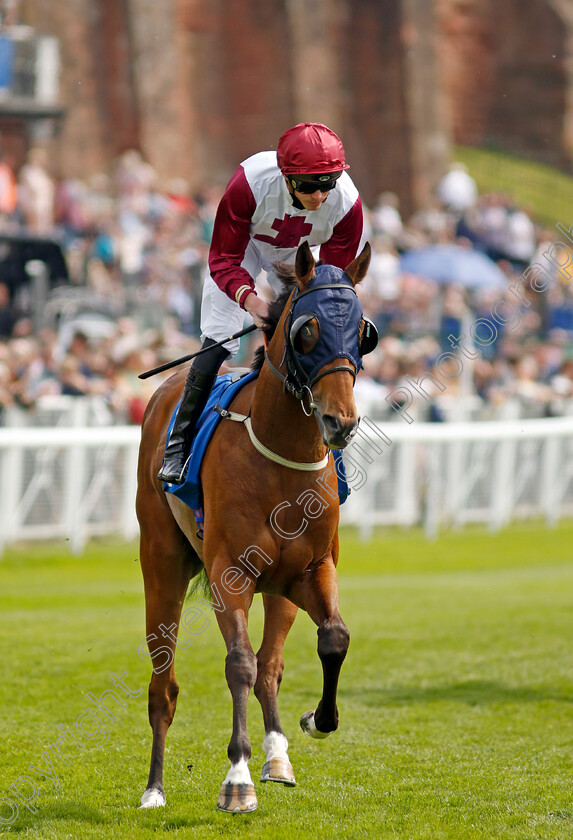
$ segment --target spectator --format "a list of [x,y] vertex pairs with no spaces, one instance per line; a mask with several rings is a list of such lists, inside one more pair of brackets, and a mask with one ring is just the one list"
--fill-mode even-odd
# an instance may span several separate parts
[[16,180],[13,169],[9,163],[4,153],[0,151],[0,218],[4,225],[11,221],[15,213],[17,206],[17,189]]
[[451,241],[453,237],[453,225],[452,221],[437,198],[430,198],[424,206],[414,214],[409,221],[405,234],[408,247],[422,247],[428,244],[436,244]]
[[382,310],[386,301],[396,301],[400,295],[401,279],[398,254],[391,239],[387,237],[375,237],[372,243],[372,256],[368,275],[356,289],[366,315],[375,319],[378,312]]
[[133,214],[142,220],[149,217],[151,205],[151,195],[157,176],[152,166],[146,162],[138,150],[131,149],[123,153],[119,159],[115,174],[115,181],[120,217],[126,212]]
[[522,269],[526,267],[533,258],[536,250],[536,234],[535,227],[529,215],[522,209],[512,203],[508,208],[507,220],[506,241],[504,249],[506,257],[515,263]]
[[454,162],[447,173],[441,179],[436,190],[436,195],[447,210],[455,214],[462,214],[474,205],[478,197],[478,189],[475,181],[469,173],[465,164],[458,162]]
[[12,307],[10,291],[8,287],[5,283],[0,282],[0,340],[11,336],[16,322],[16,316]]
[[[57,221],[70,232],[68,257],[79,267],[73,273],[79,291],[122,312],[131,311],[133,319],[120,319],[112,337],[77,336],[71,343],[47,331],[35,337],[25,298],[18,299],[19,312],[11,308],[6,279],[0,282],[0,404],[31,407],[50,394],[98,395],[113,410],[116,422],[138,422],[148,397],[162,379],[154,376],[141,390],[136,373],[197,349],[201,292],[214,213],[222,190],[210,183],[192,193],[188,184],[177,178],[160,191],[155,173],[138,152],[130,151],[120,157],[114,178],[100,172],[84,182],[68,181],[60,185]],[[383,192],[368,216],[373,254],[369,275],[357,290],[366,314],[376,322],[381,333],[380,350],[368,358],[365,372],[358,375],[357,395],[390,411],[384,395],[393,390],[407,372],[414,378],[432,371],[437,354],[453,351],[447,336],[462,334],[476,318],[491,319],[491,308],[501,296],[499,290],[471,294],[457,286],[445,289],[421,278],[401,273],[397,250],[440,242],[463,243],[492,254],[506,273],[508,287],[520,288],[525,302],[509,292],[504,298],[515,319],[496,328],[496,341],[478,348],[476,360],[463,366],[468,373],[473,366],[473,392],[483,418],[573,412],[573,365],[567,355],[573,340],[573,305],[567,273],[552,270],[542,255],[556,235],[537,229],[530,214],[506,194],[483,195],[472,201],[468,190],[467,209],[459,220],[461,201],[435,199],[408,220],[402,220],[396,195]],[[538,292],[519,279],[522,267],[534,261],[547,267],[550,282],[546,291]],[[36,155],[39,151],[42,178],[47,178],[45,151],[32,149],[21,179],[22,217],[26,206],[26,179],[38,176]],[[450,398],[456,387],[454,374],[444,394],[437,389],[433,406],[434,417],[451,415]],[[414,406],[418,417],[427,416],[428,401],[420,397]],[[39,225],[26,210],[26,221],[37,233]],[[237,364],[243,364],[253,349],[249,346]],[[53,216],[40,227],[49,233]],[[470,336],[466,336],[466,347],[474,349]],[[456,176],[468,174],[453,166]],[[446,176],[444,184],[456,182]]]
[[64,231],[66,235],[70,240],[87,234],[89,227],[89,219],[87,211],[87,187],[80,179],[71,178],[63,181],[57,186],[55,196],[55,208],[54,215],[55,221]]
[[399,198],[395,193],[387,191],[380,195],[375,206],[371,212],[370,217],[373,233],[376,235],[389,238],[397,245],[402,237],[404,227],[399,210]]
[[23,221],[29,232],[41,235],[47,235],[52,231],[54,224],[55,200],[55,183],[48,171],[48,154],[46,149],[36,146],[29,151],[26,162],[20,171],[18,181],[18,205],[23,217]]
[[91,354],[88,337],[83,331],[79,330],[73,334],[68,349],[68,355],[74,356],[78,363],[78,371],[87,379],[91,379],[94,375],[91,364]]
[[148,380],[142,380],[138,378],[139,373],[152,367],[155,363],[155,358],[152,352],[141,346],[137,341],[130,348],[126,348],[125,355],[120,364],[117,364],[113,376],[112,387],[110,396],[113,409],[125,418],[125,422],[136,425],[141,424],[146,406],[158,384]]

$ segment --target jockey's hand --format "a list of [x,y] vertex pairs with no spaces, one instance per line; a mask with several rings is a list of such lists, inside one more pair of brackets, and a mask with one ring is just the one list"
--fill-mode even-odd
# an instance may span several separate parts
[[244,308],[252,317],[255,324],[258,328],[262,327],[268,318],[269,312],[269,304],[252,292],[247,295],[244,304]]

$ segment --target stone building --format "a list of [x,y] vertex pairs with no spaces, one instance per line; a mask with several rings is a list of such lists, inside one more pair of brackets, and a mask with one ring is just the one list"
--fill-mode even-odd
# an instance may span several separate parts
[[123,149],[138,147],[165,182],[175,176],[186,178],[193,187],[210,180],[225,182],[241,158],[257,150],[274,148],[280,133],[295,122],[307,120],[324,121],[343,137],[355,179],[369,202],[384,188],[398,191],[407,211],[422,203],[448,158],[448,131],[442,119],[431,6],[424,0],[169,0],[69,0],[64,4],[24,0],[22,15],[40,32],[57,35],[61,44],[61,98],[67,111],[56,138],[51,141],[57,174],[80,177],[108,167]]
[[512,151],[533,159],[559,166],[570,167],[573,150],[573,1],[563,0],[435,0],[441,70],[441,81],[447,103],[447,117],[455,142],[469,145],[488,145]]
[[281,132],[298,120],[324,121],[343,137],[354,177],[368,204],[384,189],[398,192],[405,214],[425,203],[447,164],[452,142],[493,143],[562,164],[568,163],[573,142],[572,0],[416,0],[161,0],[68,0],[64,3],[22,0],[22,20],[44,34],[58,37],[61,47],[60,99],[66,113],[50,143],[55,175],[82,177],[110,168],[119,153],[129,148],[139,148],[165,184],[172,177],[184,177],[193,188],[209,181],[225,182],[240,159],[257,150],[274,148]]

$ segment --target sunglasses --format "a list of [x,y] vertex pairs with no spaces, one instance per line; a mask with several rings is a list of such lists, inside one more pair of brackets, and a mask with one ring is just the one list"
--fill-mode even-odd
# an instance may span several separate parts
[[326,192],[330,191],[336,187],[336,183],[339,176],[333,178],[321,177],[325,180],[305,180],[296,178],[291,175],[289,178],[291,184],[295,190],[303,194],[311,194],[319,190],[322,192]]

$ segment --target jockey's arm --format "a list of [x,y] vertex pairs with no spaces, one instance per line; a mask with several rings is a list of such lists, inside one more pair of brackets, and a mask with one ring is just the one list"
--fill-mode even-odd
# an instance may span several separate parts
[[251,218],[256,208],[256,202],[244,174],[243,168],[239,166],[230,181],[221,199],[216,214],[208,261],[211,275],[218,286],[227,296],[238,303],[244,310],[247,297],[254,296],[254,280],[242,266],[246,249],[250,239]]
[[359,196],[355,203],[342,219],[335,226],[331,238],[320,247],[320,257],[325,263],[334,265],[344,270],[357,255],[363,231],[364,220],[361,201]]
[[253,292],[251,292],[246,297],[244,301],[243,308],[251,315],[256,326],[260,328],[268,317],[269,308],[268,303]]

